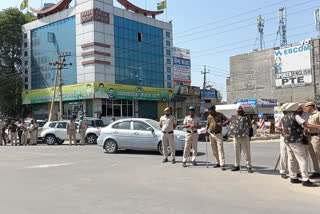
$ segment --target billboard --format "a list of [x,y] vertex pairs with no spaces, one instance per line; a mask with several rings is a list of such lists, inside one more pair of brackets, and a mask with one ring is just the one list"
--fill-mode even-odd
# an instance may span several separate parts
[[[79,100],[88,99],[98,98],[111,99],[124,99],[139,100],[162,101],[167,101],[171,100],[174,96],[173,90],[166,88],[159,88],[136,86],[97,82],[93,83],[85,83],[81,84],[67,85],[62,87],[63,101]],[[51,88],[40,89],[27,91],[22,91],[22,104],[29,104],[44,103],[51,102],[54,90],[52,86]],[[55,101],[59,101],[59,89],[57,86],[56,91]]]
[[236,100],[236,102],[234,103],[238,104],[238,103],[242,104],[244,108],[254,108],[258,107],[267,108],[273,108],[273,107],[278,105],[279,104],[276,99],[247,99],[243,100]]
[[274,51],[274,58],[275,62],[274,66],[275,74],[276,87],[279,88],[292,87],[296,87],[308,85],[312,84],[311,60],[310,51],[310,40],[306,40],[297,45],[290,47],[282,48]]
[[217,91],[214,89],[206,89],[204,94],[203,89],[200,90],[201,97],[202,99],[204,95],[204,99],[217,99]]
[[[63,101],[90,99],[94,98],[94,83],[85,83],[81,84],[67,85],[62,87]],[[23,91],[22,94],[22,104],[29,104],[44,103],[51,102],[54,90],[54,87],[50,87],[52,88],[39,89],[27,91]],[[56,92],[55,101],[59,101],[59,87],[56,87]]]
[[174,47],[173,50],[173,78],[174,82],[182,82],[190,85],[191,81],[191,65],[190,54],[190,50],[181,48]]
[[99,82],[95,82],[95,98],[116,99],[125,99],[138,100],[161,101],[167,101],[171,100],[174,96],[174,93],[172,89],[166,88],[159,88],[139,86],[129,85],[124,85],[108,83]]

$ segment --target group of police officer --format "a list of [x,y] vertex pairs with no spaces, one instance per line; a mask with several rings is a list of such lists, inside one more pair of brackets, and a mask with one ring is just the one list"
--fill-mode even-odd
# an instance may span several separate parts
[[[280,120],[279,124],[276,124],[276,129],[281,132],[280,145],[280,173],[282,178],[288,178],[286,173],[289,173],[290,183],[302,183],[303,186],[317,186],[308,179],[311,178],[320,178],[320,170],[319,166],[320,154],[320,112],[318,112],[313,101],[303,105],[296,103],[287,103],[282,106],[283,115]],[[237,104],[235,114],[229,119],[221,113],[217,112],[214,105],[208,108],[209,114],[207,118],[206,135],[209,137],[213,155],[217,161],[213,168],[220,168],[226,171],[223,143],[222,126],[230,125],[229,135],[233,137],[235,160],[234,166],[231,171],[240,171],[240,162],[241,152],[243,152],[246,159],[246,164],[248,173],[253,173],[251,161],[250,142],[250,137],[253,136],[251,118],[244,113],[244,109],[241,104]],[[195,106],[189,106],[189,114],[184,118],[183,127],[187,130],[182,162],[182,167],[187,167],[187,161],[191,162],[194,166],[198,166],[196,161],[197,155],[198,134],[197,129],[201,128],[200,118],[195,115]],[[174,134],[174,130],[177,125],[175,117],[170,114],[170,108],[165,108],[165,114],[160,119],[160,126],[163,132],[162,141],[164,159],[163,163],[168,162],[168,152],[166,148],[169,146],[171,151],[172,164],[176,163],[175,157]],[[310,154],[313,164],[314,171],[309,177],[308,164],[308,153]],[[191,148],[192,148],[192,157],[190,161],[189,159]],[[301,180],[298,178],[301,173]],[[304,113],[305,111],[309,114]]]
[[[209,136],[212,151],[216,161],[214,168],[221,168],[222,170],[226,170],[223,143],[222,127],[230,124],[230,131],[232,136],[234,136],[235,164],[232,171],[240,171],[240,154],[242,150],[246,158],[247,169],[249,173],[253,172],[251,164],[250,145],[250,132],[251,124],[250,119],[244,112],[242,105],[237,105],[235,114],[230,120],[224,115],[222,113],[216,112],[214,105],[209,108],[209,115],[207,119],[206,132],[205,131],[206,136]],[[190,161],[192,165],[197,166],[196,157],[197,159],[198,130],[196,130],[201,128],[200,118],[195,115],[195,106],[189,106],[189,115],[186,116],[183,123],[183,127],[187,130],[182,162],[182,167],[187,167],[187,162],[189,159],[191,149],[192,147],[192,157]],[[170,146],[172,160],[172,164],[176,163],[175,159],[174,130],[176,128],[177,124],[175,117],[169,113],[171,109],[167,108],[164,110],[165,114],[160,119],[160,126],[162,129],[163,135],[162,140],[163,148]],[[163,162],[168,162],[168,154],[167,149],[163,149],[163,153],[164,157]]]
[[[285,179],[289,177],[287,175],[289,172],[290,182],[295,184],[300,182],[304,186],[317,186],[308,179],[320,178],[320,170],[319,166],[320,156],[320,111],[319,113],[314,102],[309,102],[305,104],[293,103],[286,103],[281,106],[281,109],[283,114],[280,118],[278,124],[276,124],[276,129],[281,132],[280,141],[280,176]],[[308,165],[309,154],[312,160],[314,172],[309,175]],[[300,176],[302,180],[299,179]]]

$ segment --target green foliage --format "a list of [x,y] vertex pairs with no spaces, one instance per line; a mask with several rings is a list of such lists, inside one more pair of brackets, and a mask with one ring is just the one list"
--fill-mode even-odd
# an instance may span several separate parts
[[15,8],[9,8],[0,12],[0,115],[12,117],[16,117],[20,115],[22,106],[21,102],[21,98],[22,86],[23,83],[21,75],[22,53],[22,31],[21,29],[22,25],[27,23],[36,19],[36,17],[31,13],[23,14],[19,9]]

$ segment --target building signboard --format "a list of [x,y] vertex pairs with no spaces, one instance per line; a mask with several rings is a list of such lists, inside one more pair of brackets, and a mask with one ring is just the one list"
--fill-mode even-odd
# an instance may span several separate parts
[[308,85],[312,84],[311,60],[310,49],[310,40],[305,40],[299,44],[291,47],[280,48],[279,50],[274,50],[274,58],[275,62],[274,67],[276,83],[276,87],[280,88],[291,87],[295,87]]
[[276,99],[247,99],[245,100],[236,100],[236,104],[240,103],[242,104],[244,108],[257,108],[255,107],[269,108],[269,107],[273,108],[273,107],[278,105],[279,104]]
[[[166,88],[158,88],[137,86],[125,85],[106,83],[101,83],[97,82],[95,83],[88,83],[71,85],[67,85],[62,87],[63,101],[90,99],[96,98],[115,99],[145,100],[154,101],[167,101],[171,100],[174,96],[173,90]],[[27,104],[46,103],[52,101],[53,91],[53,87],[51,88],[39,89],[35,90],[25,91],[22,92],[22,103]],[[59,101],[59,89],[57,86],[56,91],[55,102]]]
[[142,100],[157,101],[167,101],[171,100],[174,96],[173,90],[172,90],[168,88],[159,88],[139,86],[128,85],[124,85],[116,84],[96,82],[95,85],[95,98],[118,99]]
[[82,12],[81,13],[81,24],[88,23],[86,22],[96,21],[101,22],[106,24],[110,24],[110,14],[106,12],[102,11],[101,10],[96,8],[97,9],[92,9]]
[[[81,84],[67,85],[62,87],[63,101],[90,99],[94,98],[94,84],[92,83],[83,83],[85,84]],[[23,91],[22,94],[22,104],[29,104],[44,103],[51,102],[54,90],[53,86],[50,88],[40,89],[27,91]],[[56,91],[55,101],[59,101],[59,89],[57,86]]]
[[173,50],[173,72],[174,82],[181,82],[189,84],[191,83],[191,64],[190,55],[190,51],[191,50],[174,47]]
[[205,95],[202,88],[200,91],[201,95],[201,99],[202,99],[204,94],[204,99],[217,99],[217,91],[214,89],[206,89],[205,91]]

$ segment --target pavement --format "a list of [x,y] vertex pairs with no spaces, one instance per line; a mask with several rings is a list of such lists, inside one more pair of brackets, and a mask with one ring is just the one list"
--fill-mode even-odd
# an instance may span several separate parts
[[[95,145],[81,146],[48,146],[44,145],[32,146],[0,146],[0,213],[7,214],[61,214],[150,213],[193,213],[291,213],[319,213],[320,205],[319,201],[320,193],[320,187],[310,188],[304,187],[300,184],[290,184],[289,179],[281,179],[278,173],[274,173],[273,169],[279,154],[279,142],[257,142],[251,143],[252,157],[255,173],[251,174],[246,173],[244,166],[242,172],[224,171],[212,168],[214,162],[209,144],[208,143],[210,167],[206,169],[206,150],[205,143],[201,142],[199,146],[199,167],[181,168],[181,153],[177,157],[178,164],[162,163],[162,157],[156,152],[121,151],[115,154],[105,154],[103,149]],[[234,157],[232,143],[225,143],[226,160],[228,167],[232,167]],[[320,184],[320,180],[312,180]]]

